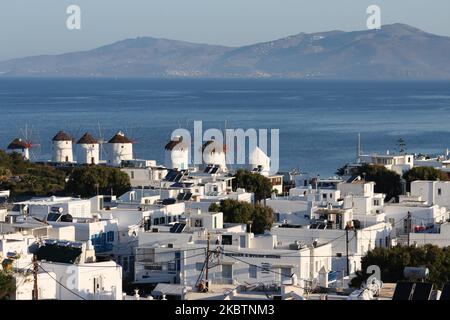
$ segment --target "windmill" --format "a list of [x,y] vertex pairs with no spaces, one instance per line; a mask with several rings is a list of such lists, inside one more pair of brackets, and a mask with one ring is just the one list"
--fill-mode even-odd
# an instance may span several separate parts
[[20,154],[27,160],[37,161],[37,157],[35,152],[32,150],[38,147],[40,151],[40,143],[38,143],[39,139],[35,137],[33,139],[33,131],[26,123],[25,128],[19,128],[19,137],[14,139],[8,146],[7,149],[11,152],[16,152]]

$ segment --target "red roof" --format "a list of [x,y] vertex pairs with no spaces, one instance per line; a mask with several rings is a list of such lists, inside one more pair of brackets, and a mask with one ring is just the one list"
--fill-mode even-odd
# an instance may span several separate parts
[[98,142],[93,136],[86,132],[78,141],[77,144],[98,144]]
[[119,131],[118,133],[111,138],[108,142],[109,143],[133,143],[133,141],[126,136],[125,135],[124,133]]
[[176,149],[174,148],[180,149],[188,146],[187,145],[187,144],[183,142],[183,137],[177,137],[179,138],[174,138],[174,140],[168,141],[170,142],[166,144],[165,149],[170,151]]
[[61,130],[54,136],[52,140],[55,141],[71,141],[73,140],[71,136],[63,131],[64,130]]
[[31,147],[30,143],[27,142],[19,138],[15,138],[8,146],[7,149],[13,150],[30,148]]

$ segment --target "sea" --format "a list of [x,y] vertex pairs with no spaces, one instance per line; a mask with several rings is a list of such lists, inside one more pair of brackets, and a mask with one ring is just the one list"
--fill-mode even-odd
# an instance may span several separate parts
[[404,139],[408,152],[433,155],[442,154],[450,144],[450,82],[439,81],[346,81],[243,79],[162,79],[0,79],[0,148],[6,148],[10,141],[16,137],[27,138],[33,143],[32,158],[36,160],[51,159],[51,139],[61,128],[77,139],[87,131],[97,137],[107,140],[120,129],[136,142],[134,149],[136,158],[164,161],[164,146],[169,141],[172,131],[178,128],[193,130],[193,121],[202,121],[203,129],[279,129],[280,170],[287,171],[294,169],[323,176],[333,176],[337,168],[355,160],[358,133],[361,137],[362,152],[367,153],[397,152],[399,138]]

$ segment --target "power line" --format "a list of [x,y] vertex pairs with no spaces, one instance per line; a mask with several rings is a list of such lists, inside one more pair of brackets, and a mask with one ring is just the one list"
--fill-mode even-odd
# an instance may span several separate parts
[[44,272],[48,274],[50,278],[51,278],[58,284],[76,296],[82,299],[83,300],[88,300],[86,299],[77,293],[72,290],[68,288],[56,279],[46,270],[40,265],[38,265]]

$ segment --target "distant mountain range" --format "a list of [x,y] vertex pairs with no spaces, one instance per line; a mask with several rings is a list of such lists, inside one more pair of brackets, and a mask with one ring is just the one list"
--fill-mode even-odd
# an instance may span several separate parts
[[177,77],[253,78],[346,79],[450,79],[450,38],[431,34],[404,24],[384,25],[380,30],[367,30],[350,32],[336,31],[309,34],[303,33],[273,41],[240,47],[231,47],[193,43],[147,37],[128,39],[87,51],[53,55],[36,56],[0,62],[0,76],[39,77],[154,77],[158,78]]

